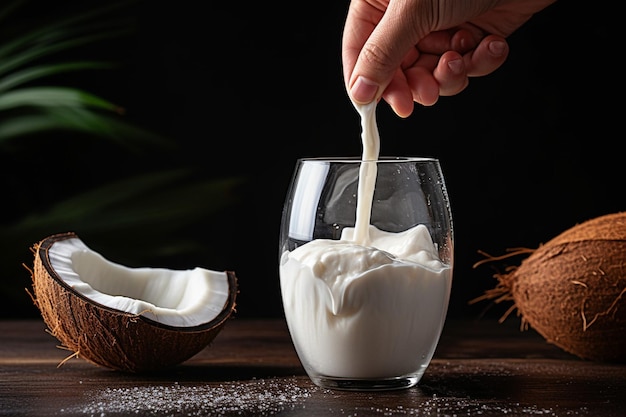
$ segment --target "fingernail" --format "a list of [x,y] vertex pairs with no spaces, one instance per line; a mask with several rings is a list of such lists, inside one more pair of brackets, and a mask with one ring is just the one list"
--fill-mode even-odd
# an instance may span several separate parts
[[374,100],[376,96],[378,89],[378,85],[374,82],[366,78],[359,76],[352,87],[350,91],[353,100],[359,103],[368,103]]
[[490,42],[489,47],[490,52],[496,56],[500,56],[504,54],[506,47],[506,43],[501,41],[492,41],[494,42]]
[[462,59],[456,59],[448,62],[448,66],[451,71],[453,74],[458,75],[462,73],[464,68],[464,63]]

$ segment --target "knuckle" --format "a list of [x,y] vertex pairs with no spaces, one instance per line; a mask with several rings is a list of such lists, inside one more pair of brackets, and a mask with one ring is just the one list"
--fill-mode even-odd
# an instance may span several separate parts
[[375,71],[388,72],[392,69],[391,64],[393,57],[386,51],[377,45],[372,43],[367,43],[363,48],[361,52],[361,56],[364,62],[369,66]]

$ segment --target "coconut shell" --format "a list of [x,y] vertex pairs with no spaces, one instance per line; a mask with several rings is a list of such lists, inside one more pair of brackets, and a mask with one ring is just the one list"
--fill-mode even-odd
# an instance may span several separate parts
[[192,327],[174,327],[161,324],[142,316],[119,311],[96,303],[69,287],[58,275],[52,267],[48,254],[49,249],[56,241],[77,237],[73,232],[50,236],[34,245],[34,267],[32,274],[33,299],[41,314],[51,334],[61,342],[63,348],[73,352],[68,358],[80,357],[96,365],[120,371],[136,373],[162,370],[184,362],[209,345],[221,330],[235,310],[237,279],[233,271],[226,271],[231,290],[228,301],[221,313],[211,321],[203,325]]
[[535,250],[516,267],[503,274],[495,274],[499,282],[495,289],[487,293],[485,298],[496,298],[500,300],[512,300],[525,328],[529,326],[543,336],[547,341],[580,358],[597,361],[626,363],[626,212],[606,215],[578,224],[555,237]]

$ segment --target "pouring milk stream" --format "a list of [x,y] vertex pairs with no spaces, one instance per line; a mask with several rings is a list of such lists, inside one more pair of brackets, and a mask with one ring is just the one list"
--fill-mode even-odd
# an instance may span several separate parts
[[370,224],[370,217],[377,172],[380,142],[375,116],[376,102],[363,106],[355,106],[361,116],[363,152],[359,175],[356,223],[354,228],[344,228],[340,240],[316,239],[283,254],[280,263],[280,282],[286,318],[298,354],[305,367],[322,376],[351,379],[381,379],[411,374],[419,379],[430,362],[443,325],[451,283],[452,268],[439,260],[438,252],[425,225],[418,225],[406,231],[395,233],[383,231]]

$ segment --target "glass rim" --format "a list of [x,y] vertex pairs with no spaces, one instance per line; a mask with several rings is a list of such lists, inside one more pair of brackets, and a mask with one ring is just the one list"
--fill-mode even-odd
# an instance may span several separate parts
[[376,162],[387,163],[391,162],[395,163],[402,162],[439,162],[438,158],[430,157],[406,156],[380,156],[375,160],[364,160],[359,156],[334,156],[329,157],[302,157],[297,159],[298,162],[308,162],[349,163],[372,162]]

